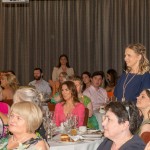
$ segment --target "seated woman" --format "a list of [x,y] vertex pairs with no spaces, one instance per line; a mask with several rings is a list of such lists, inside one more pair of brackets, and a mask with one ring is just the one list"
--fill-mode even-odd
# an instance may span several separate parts
[[[16,103],[26,101],[32,102],[36,104],[36,105],[40,107],[42,102],[44,101],[43,94],[38,92],[35,88],[28,86],[23,86],[21,87],[17,90],[16,91],[13,98],[13,102]],[[39,135],[42,136],[45,140],[46,138],[45,134],[45,130],[42,123],[41,126],[37,129],[37,133],[41,134]]]
[[54,97],[51,98],[51,102],[56,104],[58,102],[62,99],[60,99],[59,90],[60,84],[64,83],[63,82],[68,80],[68,76],[66,72],[61,72],[59,75],[59,79],[60,80],[56,81],[49,80],[50,85],[52,88],[52,96]]
[[135,135],[134,135],[137,129],[139,128],[140,124],[140,117],[138,109],[134,104],[124,104],[120,102],[109,102],[111,103],[107,104],[105,108],[106,112],[105,116],[103,117],[103,121],[102,123],[104,131],[104,136],[106,137],[104,140],[100,145],[97,150],[121,150],[144,150],[145,146],[145,144],[139,136]]
[[81,103],[83,103],[85,107],[87,107],[89,110],[89,116],[88,120],[87,127],[91,129],[99,129],[99,125],[96,118],[93,113],[93,108],[91,100],[86,96],[82,94],[82,85],[83,85],[81,80],[80,77],[75,77],[74,76],[73,81],[76,86],[78,94],[78,97]]
[[0,145],[3,147],[0,147],[0,149],[35,149],[48,150],[47,144],[46,144],[44,140],[35,134],[35,130],[38,129],[42,122],[42,113],[39,107],[35,104],[31,102],[25,102],[25,101],[23,102],[15,103],[11,108],[9,116],[9,130],[12,134],[13,135],[8,138],[6,138],[0,141],[5,143],[1,144]]
[[114,89],[117,83],[117,77],[118,79],[117,71],[113,69],[108,69],[110,70],[107,70],[105,88],[107,92],[109,100],[113,100],[111,99],[115,96],[114,95],[113,92],[114,94]]
[[86,71],[82,73],[81,76],[83,82],[82,93],[86,88],[90,87],[91,83],[91,73],[87,71]]
[[2,88],[0,92],[0,100],[12,100],[13,98],[13,96],[15,92],[18,88],[19,87],[19,83],[15,75],[14,75],[10,73],[4,73],[1,77],[1,86]]
[[147,90],[143,90],[140,94],[138,98],[137,96],[137,101],[136,105],[139,109],[141,112],[143,116],[143,121],[139,129],[138,133],[144,141],[146,143],[148,143],[150,140],[150,89],[145,89]]
[[60,124],[66,120],[67,116],[71,114],[74,115],[78,116],[79,120],[78,121],[78,126],[82,126],[84,121],[85,112],[85,108],[83,104],[79,102],[78,97],[78,96],[75,84],[71,81],[65,81],[65,83],[64,81],[60,87],[60,94],[62,98],[62,102],[61,102],[57,104],[56,105],[54,113],[56,121],[56,125],[59,126],[60,126]]

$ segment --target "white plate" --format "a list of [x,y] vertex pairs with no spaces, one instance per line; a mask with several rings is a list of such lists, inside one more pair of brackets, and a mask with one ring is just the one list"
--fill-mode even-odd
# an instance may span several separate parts
[[83,134],[82,137],[85,138],[101,138],[102,136],[102,134]]
[[67,145],[71,144],[75,144],[83,142],[81,141],[72,142],[62,141],[56,141],[63,144],[69,144]]

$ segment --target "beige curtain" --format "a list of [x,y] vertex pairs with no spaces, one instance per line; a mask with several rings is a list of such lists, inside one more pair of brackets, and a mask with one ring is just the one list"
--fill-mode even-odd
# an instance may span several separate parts
[[[75,72],[79,75],[86,70],[91,72],[91,73],[97,70],[101,70],[105,71],[110,68],[114,68],[121,74],[124,62],[124,48],[130,43],[140,42],[146,46],[149,51],[150,47],[149,37],[150,33],[150,0],[30,0],[29,4],[5,4],[0,2],[0,71],[7,70],[14,70],[21,84],[26,84],[33,79],[33,69],[36,67],[42,67],[44,74],[44,78],[47,80],[51,78],[52,70],[58,63],[58,58],[60,54],[64,53],[68,55],[70,61],[70,65],[74,68]],[[148,50],[148,57],[150,54]]]

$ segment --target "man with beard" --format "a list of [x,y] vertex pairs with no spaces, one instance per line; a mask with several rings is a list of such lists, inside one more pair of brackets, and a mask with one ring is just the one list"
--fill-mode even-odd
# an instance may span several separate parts
[[50,98],[51,90],[51,89],[48,82],[44,80],[43,80],[42,76],[43,78],[43,73],[41,68],[35,68],[34,71],[34,78],[35,80],[29,83],[29,86],[34,86],[38,91],[42,93],[45,99],[46,100]]

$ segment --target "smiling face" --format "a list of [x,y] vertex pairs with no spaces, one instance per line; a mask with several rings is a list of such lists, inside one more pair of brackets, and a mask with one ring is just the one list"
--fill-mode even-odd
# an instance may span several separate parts
[[13,112],[12,111],[9,117],[9,122],[8,123],[9,127],[9,131],[13,133],[13,134],[18,133],[16,134],[20,133],[23,134],[21,133],[26,133],[27,131],[27,125],[25,119],[23,119],[20,115]]
[[132,69],[138,69],[139,68],[139,64],[141,57],[142,56],[138,54],[133,51],[132,49],[128,48],[125,50],[125,58],[124,59],[128,68],[129,67]]
[[83,74],[82,77],[83,82],[86,84],[90,83],[91,81],[90,77],[86,74]]
[[119,137],[119,136],[122,132],[124,129],[124,123],[120,123],[119,125],[117,116],[111,111],[109,109],[106,114],[103,118],[102,124],[104,131],[104,136],[112,140],[118,137]]
[[67,101],[72,99],[72,94],[71,89],[70,91],[66,84],[65,83],[63,86],[62,84],[62,92],[61,92],[64,99],[65,100]]
[[146,109],[150,110],[150,98],[147,94],[145,90],[141,92],[139,96],[138,98],[137,96],[137,101],[136,106],[141,110],[146,110]]

